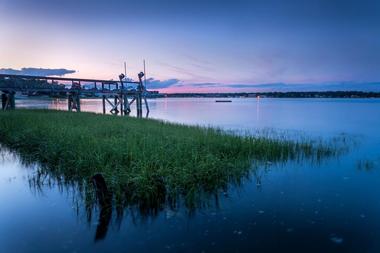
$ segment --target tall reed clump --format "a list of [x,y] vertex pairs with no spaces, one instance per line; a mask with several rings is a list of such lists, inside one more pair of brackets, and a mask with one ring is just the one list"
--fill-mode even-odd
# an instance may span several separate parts
[[251,136],[239,136],[226,133],[219,129],[207,128],[168,123],[156,120],[99,115],[91,113],[73,113],[60,111],[38,110],[17,110],[0,113],[0,142],[41,163],[53,174],[69,180],[87,182],[92,175],[100,172],[105,178],[108,186],[118,199],[127,199],[132,202],[153,205],[165,201],[168,197],[175,198],[181,195],[188,197],[198,191],[211,191],[226,186],[228,182],[235,181],[248,173],[254,161],[283,161],[290,158],[296,159],[302,156],[323,155],[330,155],[335,151],[319,145],[315,147],[312,143],[270,139]]

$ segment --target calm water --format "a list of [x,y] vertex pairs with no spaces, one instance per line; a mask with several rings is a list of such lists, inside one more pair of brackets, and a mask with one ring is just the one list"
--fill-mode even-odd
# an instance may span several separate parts
[[[195,210],[189,210],[184,207],[173,209],[167,207],[155,214],[143,215],[135,208],[126,208],[122,216],[113,212],[106,220],[98,218],[102,210],[96,209],[90,218],[80,201],[75,188],[61,185],[46,178],[45,184],[37,186],[32,183],[37,165],[24,165],[18,156],[4,148],[0,149],[0,252],[203,252],[380,252],[380,100],[350,99],[234,99],[232,103],[215,103],[213,99],[172,99],[150,100],[150,117],[188,124],[210,125],[245,132],[254,132],[258,129],[274,129],[291,137],[330,138],[344,134],[351,142],[349,152],[339,157],[325,159],[319,165],[306,160],[300,163],[290,162],[284,165],[273,165],[244,180],[241,186],[231,188],[223,194],[205,199],[205,205]],[[65,109],[65,100],[18,100],[16,106]],[[98,100],[83,100],[82,109],[100,112],[102,103]]]

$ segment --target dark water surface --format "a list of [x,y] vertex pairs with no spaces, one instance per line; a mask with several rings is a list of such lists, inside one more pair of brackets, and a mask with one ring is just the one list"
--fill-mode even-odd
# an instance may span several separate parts
[[[233,99],[232,103],[215,103],[213,99],[171,99],[150,100],[151,112],[150,117],[188,124],[210,125],[245,132],[254,132],[258,129],[273,129],[279,133],[294,137],[304,136],[312,138],[322,137],[327,139],[343,135],[349,140],[350,151],[338,157],[327,158],[318,163],[307,161],[273,164],[254,173],[239,186],[231,187],[227,192],[205,198],[203,205],[194,210],[190,210],[182,205],[174,209],[168,207],[153,213],[146,214],[134,207],[125,208],[122,215],[113,210],[104,216],[104,210],[97,206],[90,215],[79,198],[77,188],[45,178],[40,185],[33,184],[38,164],[25,165],[19,156],[2,147],[0,153],[0,252],[199,252],[380,252],[380,99]],[[67,105],[64,100],[18,100],[16,106],[65,109]],[[100,112],[102,103],[98,100],[83,100],[82,110]]]

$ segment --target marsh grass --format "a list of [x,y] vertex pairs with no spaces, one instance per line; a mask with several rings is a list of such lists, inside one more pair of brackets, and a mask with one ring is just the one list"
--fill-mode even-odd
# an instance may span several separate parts
[[311,141],[292,141],[281,138],[277,139],[246,135],[242,136],[224,132],[220,129],[189,126],[148,119],[109,116],[90,113],[73,113],[61,111],[39,110],[18,110],[0,113],[0,142],[17,151],[27,159],[41,163],[43,168],[37,173],[36,182],[47,174],[61,182],[71,182],[83,188],[89,204],[95,197],[90,189],[90,177],[99,172],[103,175],[116,203],[120,205],[138,204],[143,207],[156,207],[167,201],[174,202],[182,195],[190,207],[202,193],[211,193],[235,183],[237,184],[255,168],[254,164],[283,162],[288,160],[315,159],[334,155],[339,151],[334,147]]

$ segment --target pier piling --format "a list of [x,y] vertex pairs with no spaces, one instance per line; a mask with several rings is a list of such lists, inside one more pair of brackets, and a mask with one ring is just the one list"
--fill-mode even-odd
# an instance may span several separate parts
[[3,91],[1,95],[1,98],[2,110],[6,110],[15,109],[15,92],[13,91]]
[[105,97],[105,95],[103,95],[102,98],[102,104],[103,114],[107,113],[106,112]]
[[80,96],[79,92],[70,92],[68,95],[68,110],[71,111],[76,110],[74,111],[80,112],[81,107],[80,106]]

